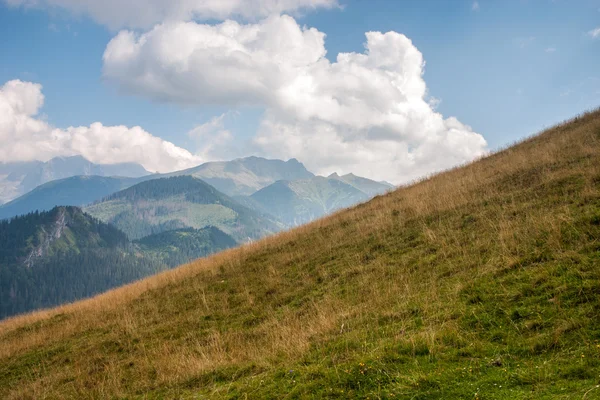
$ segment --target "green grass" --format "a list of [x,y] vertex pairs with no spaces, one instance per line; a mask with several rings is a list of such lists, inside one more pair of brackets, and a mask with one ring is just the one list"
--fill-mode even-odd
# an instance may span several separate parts
[[495,399],[600,399],[600,188],[600,112],[591,113],[475,163],[436,176],[293,231],[211,257],[84,302],[0,324],[0,398],[250,398]]

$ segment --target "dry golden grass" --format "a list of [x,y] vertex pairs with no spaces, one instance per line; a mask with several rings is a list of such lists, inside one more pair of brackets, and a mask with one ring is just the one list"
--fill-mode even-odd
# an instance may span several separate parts
[[[527,285],[548,285],[556,300],[574,288],[555,271],[570,259],[587,265],[598,241],[595,228],[581,222],[582,217],[600,210],[600,112],[595,110],[488,157],[402,188],[362,205],[290,231],[206,258],[87,300],[2,321],[0,331],[0,397],[11,399],[37,398],[178,397],[200,393],[210,397],[271,397],[288,391],[304,398],[318,381],[342,398],[352,389],[355,396],[416,393],[435,377],[438,383],[423,394],[427,397],[459,396],[445,390],[479,378],[443,379],[454,366],[473,365],[502,348],[506,358],[537,361],[537,347],[556,352],[555,361],[569,358],[568,344],[575,332],[588,346],[597,329],[589,317],[590,303],[577,303],[577,309],[546,301],[530,307],[544,309],[521,320],[504,318],[502,313],[481,325],[488,308],[506,301],[504,313],[529,306],[521,293]],[[426,359],[432,364],[405,371],[400,367],[380,366],[382,376],[357,388],[340,377],[356,359],[384,360],[399,352],[399,345],[416,364]],[[560,389],[550,366],[534,369],[541,394]],[[306,384],[282,378],[290,367],[304,369]],[[498,322],[498,336],[512,324],[504,344],[485,335]],[[579,273],[586,279],[592,275],[600,280],[597,269]],[[519,397],[521,392],[499,393],[495,398]],[[541,318],[552,305],[551,324]],[[593,379],[584,374],[581,388]],[[531,349],[531,355],[519,356],[523,349]],[[480,325],[468,319],[477,315]],[[599,365],[587,365],[595,372]]]

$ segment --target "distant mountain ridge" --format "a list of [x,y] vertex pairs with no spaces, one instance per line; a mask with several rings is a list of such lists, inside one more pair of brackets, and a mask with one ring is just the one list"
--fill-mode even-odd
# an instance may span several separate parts
[[348,184],[356,188],[366,194],[372,197],[386,192],[393,189],[395,187],[393,185],[386,182],[380,182],[357,176],[351,173],[341,176],[336,173],[334,173],[328,176],[329,179],[334,179]]
[[[164,174],[147,175],[136,178],[87,176],[72,177],[43,184],[32,191],[0,207],[0,219],[7,218],[38,210],[49,210],[58,205],[86,206],[106,198],[119,191],[145,181],[186,176],[196,178],[208,184],[239,205],[252,210],[263,217],[268,214],[267,219],[278,219],[283,225],[279,229],[307,222],[341,208],[350,206],[390,190],[393,186],[383,182],[378,182],[351,174],[344,175],[332,174],[327,177],[316,176],[295,158],[287,161],[268,159],[253,156],[229,161],[209,162],[190,169]],[[158,219],[165,220],[157,225],[123,220],[132,216],[124,214],[113,218],[120,221],[120,227],[130,235],[135,233],[124,225],[138,225],[132,230],[139,230],[132,238],[138,238],[148,234],[163,232],[167,230],[201,225],[181,223],[182,217],[168,218],[164,216]],[[226,215],[220,209],[214,211],[222,217]],[[269,193],[274,198],[267,198],[265,193]],[[212,223],[210,218],[203,223]],[[263,190],[273,185],[269,190]],[[359,194],[350,188],[358,190]],[[290,182],[284,184],[278,182]]]
[[67,178],[48,182],[37,187],[31,191],[12,201],[0,206],[0,219],[5,219],[35,211],[47,211],[57,206],[84,206],[131,186],[150,177],[134,178],[107,177],[95,176],[75,176]]
[[136,178],[151,174],[140,165],[133,163],[105,164],[95,164],[80,156],[57,157],[45,162],[38,161],[9,163],[0,163],[0,204],[8,202],[22,195],[47,182],[74,176],[114,176]]
[[304,165],[294,158],[287,161],[267,159],[261,157],[251,156],[230,161],[208,162],[193,168],[162,175],[166,177],[172,176],[189,175],[203,180],[229,196],[248,196],[265,187],[279,180],[292,180],[312,178],[314,174],[307,170]]
[[289,226],[296,226],[306,223],[342,208],[348,207],[367,200],[373,196],[363,192],[357,188],[338,179],[333,179],[316,176],[309,179],[290,181],[279,181],[256,192],[250,198],[263,211],[273,215]]

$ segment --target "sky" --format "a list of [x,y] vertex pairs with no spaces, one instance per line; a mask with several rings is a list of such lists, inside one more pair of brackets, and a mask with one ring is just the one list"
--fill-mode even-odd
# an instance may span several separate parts
[[400,184],[480,157],[600,104],[600,0],[397,0],[103,0],[0,0],[0,162],[39,160],[78,154],[98,163],[138,162],[151,171],[167,172],[211,161],[254,155],[283,159],[296,158],[318,174],[351,173]]

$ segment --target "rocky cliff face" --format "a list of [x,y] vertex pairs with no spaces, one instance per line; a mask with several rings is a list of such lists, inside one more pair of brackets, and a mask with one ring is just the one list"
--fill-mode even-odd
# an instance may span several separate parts
[[50,248],[53,242],[61,238],[65,229],[67,226],[67,214],[65,208],[60,208],[56,220],[52,226],[51,225],[49,232],[45,227],[41,227],[41,231],[42,240],[40,244],[31,250],[23,262],[27,268],[32,268],[34,265],[36,260],[45,256]]

